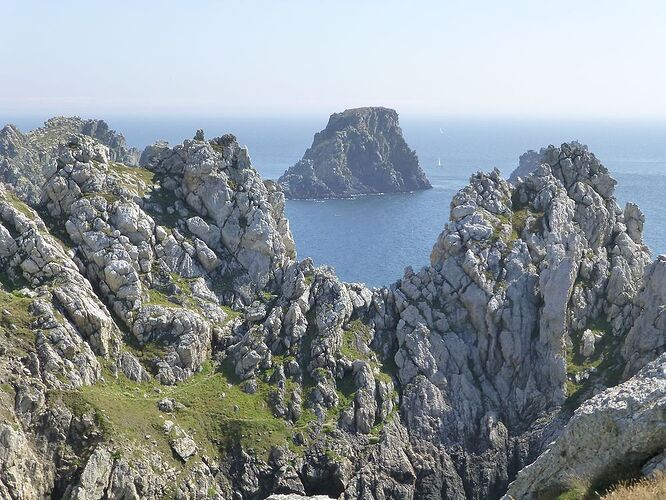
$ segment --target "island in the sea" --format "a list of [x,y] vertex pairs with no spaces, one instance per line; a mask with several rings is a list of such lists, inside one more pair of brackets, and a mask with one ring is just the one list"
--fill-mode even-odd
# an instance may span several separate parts
[[417,155],[404,141],[396,110],[380,107],[364,107],[347,110],[331,115],[325,129],[315,134],[312,146],[306,151],[302,159],[284,173],[278,181],[287,198],[302,199],[346,198],[362,195],[403,192],[428,189],[432,187],[418,161]]

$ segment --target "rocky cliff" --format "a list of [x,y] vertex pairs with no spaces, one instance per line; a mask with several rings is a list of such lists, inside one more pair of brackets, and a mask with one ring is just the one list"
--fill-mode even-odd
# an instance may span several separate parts
[[312,146],[306,151],[302,159],[283,174],[278,181],[287,198],[305,199],[340,198],[362,195],[420,190],[432,187],[419,165],[416,154],[406,144],[399,126],[397,113],[393,110],[379,107],[368,107],[348,110],[331,115],[325,129],[315,135]]
[[84,134],[94,138],[109,148],[110,159],[129,165],[138,165],[140,152],[136,149],[128,147],[123,136],[110,129],[104,120],[86,120],[76,117],[56,117],[45,121],[44,126],[23,134],[15,125],[6,125],[0,132],[0,182],[9,183],[20,198],[33,204],[38,203],[41,195],[41,189],[46,179],[52,172],[55,157],[60,144],[74,134]]
[[[666,446],[662,423],[665,330],[661,313],[666,303],[663,257],[652,262],[642,239],[643,216],[635,204],[620,208],[613,195],[615,181],[595,156],[577,143],[542,149],[538,166],[509,184],[497,171],[473,176],[451,202],[451,215],[433,249],[430,265],[416,272],[410,269],[392,287],[376,289],[340,281],[330,269],[297,260],[279,186],[259,178],[245,151],[230,134],[206,141],[201,133],[173,148],[161,143],[143,152],[140,169],[114,161],[109,148],[90,136],[78,134],[61,143],[37,204],[30,208],[8,189],[0,189],[0,351],[0,495],[4,498],[265,498],[271,494],[322,495],[337,498],[499,498],[507,492],[520,499],[564,492],[575,474],[599,485],[643,468],[653,470]],[[592,433],[600,435],[604,454],[590,441]]]

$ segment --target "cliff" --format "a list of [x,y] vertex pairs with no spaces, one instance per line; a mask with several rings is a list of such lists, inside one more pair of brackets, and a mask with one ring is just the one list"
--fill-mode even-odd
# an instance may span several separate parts
[[389,108],[370,107],[353,109],[331,115],[325,129],[315,135],[312,146],[306,151],[302,159],[282,175],[278,181],[287,198],[305,199],[340,198],[362,195],[410,191],[427,189],[431,186],[419,164],[416,154],[406,144],[399,126],[397,113]]
[[[655,420],[663,410],[665,328],[660,315],[666,295],[663,257],[652,262],[641,237],[644,218],[636,205],[617,206],[612,177],[595,156],[577,143],[542,149],[538,167],[510,185],[497,171],[476,174],[452,200],[450,217],[433,248],[430,265],[416,272],[410,269],[391,287],[377,289],[341,282],[330,269],[297,260],[279,186],[259,178],[247,153],[230,134],[207,141],[201,133],[173,148],[160,144],[145,151],[139,169],[112,160],[109,148],[91,137],[78,134],[61,144],[37,205],[29,207],[8,190],[0,188],[0,326],[0,495],[4,498],[265,498],[271,494],[322,495],[338,498],[499,498],[507,492],[530,499],[567,490],[572,470],[598,482],[649,466],[666,446],[663,426]],[[589,436],[598,433],[608,453],[599,459]]]
[[83,134],[92,137],[109,148],[109,155],[112,160],[131,165],[138,165],[140,152],[134,148],[128,147],[123,136],[110,129],[104,120],[86,120],[76,117],[55,117],[45,121],[44,126],[24,134],[12,125],[6,125],[0,132],[0,181],[11,185],[13,190],[20,198],[33,204],[38,203],[41,193],[41,189],[46,179],[52,172],[52,168],[59,145],[75,134]]

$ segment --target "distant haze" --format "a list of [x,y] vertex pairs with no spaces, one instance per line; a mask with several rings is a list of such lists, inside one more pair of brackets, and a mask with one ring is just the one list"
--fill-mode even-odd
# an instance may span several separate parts
[[361,105],[385,105],[410,114],[611,117],[666,118],[666,63],[666,3],[662,0],[563,0],[551,2],[528,0],[426,1],[380,0],[322,2],[309,0],[194,1],[116,0],[112,2],[3,0],[1,6],[3,41],[0,45],[0,110],[6,116],[61,114],[79,114],[87,116],[136,115],[319,115]]

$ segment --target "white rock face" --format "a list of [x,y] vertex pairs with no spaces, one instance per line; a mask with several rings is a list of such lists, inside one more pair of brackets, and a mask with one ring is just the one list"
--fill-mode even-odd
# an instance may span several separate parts
[[53,479],[53,472],[44,466],[23,433],[15,430],[10,425],[0,424],[0,497],[10,499],[16,498],[21,499],[41,498],[48,495]]
[[103,447],[97,447],[93,452],[85,465],[77,486],[76,485],[68,496],[71,500],[94,500],[103,498],[108,488],[113,465],[109,451]]
[[624,374],[625,379],[637,372],[640,368],[666,350],[666,315],[664,311],[666,304],[666,255],[661,255],[646,270],[645,282],[635,302],[634,311],[636,318],[625,340],[622,353],[627,362]]
[[534,499],[564,491],[571,485],[572,478],[584,478],[592,483],[614,472],[618,474],[636,464],[640,465],[666,448],[666,420],[663,415],[666,410],[666,354],[645,367],[629,380],[618,386],[607,390],[584,403],[576,412],[558,439],[532,464],[522,470],[509,489],[507,498]]
[[[237,273],[246,274],[255,287],[265,287],[272,278],[276,270],[295,258],[295,247],[287,221],[284,217],[284,196],[271,181],[263,182],[251,165],[247,150],[239,146],[234,137],[229,135],[208,142],[201,140],[186,141],[182,146],[160,150],[159,155],[150,160],[155,171],[165,176],[163,185],[176,187],[176,193],[196,215],[187,219],[187,228],[214,251],[229,255],[237,262]],[[212,263],[208,255],[204,255],[205,266],[211,267]]]
[[586,329],[583,333],[581,339],[580,354],[584,357],[589,357],[593,355],[595,350],[595,346],[596,338],[594,334],[590,329]]

